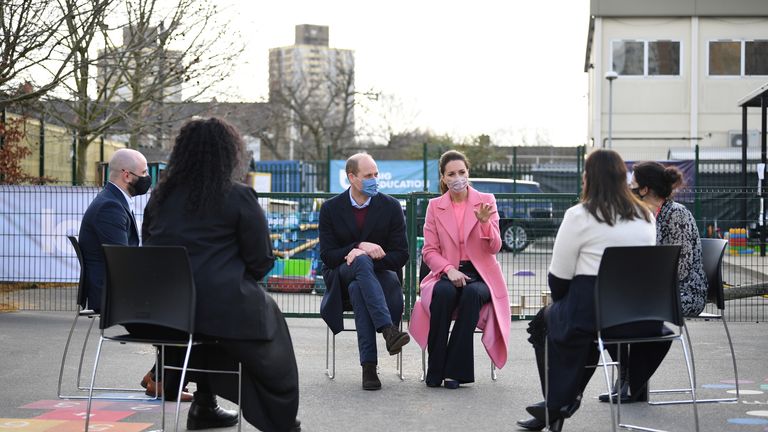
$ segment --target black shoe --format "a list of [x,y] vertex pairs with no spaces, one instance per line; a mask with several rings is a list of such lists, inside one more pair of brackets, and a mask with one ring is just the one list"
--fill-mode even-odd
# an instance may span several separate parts
[[[622,386],[621,399],[621,404],[624,404],[638,402],[644,402],[648,401],[648,388],[646,383],[642,388],[635,391],[629,391],[629,385]],[[608,393],[604,393],[599,395],[598,399],[602,402],[608,402]],[[611,395],[611,402],[615,404],[617,403],[617,398],[615,393]]]
[[374,363],[362,363],[362,388],[365,390],[379,390],[382,386],[377,373],[377,365]]
[[527,420],[518,420],[516,423],[518,426],[524,429],[534,431],[540,431],[544,429],[546,425],[545,425],[544,421],[539,420],[534,417]]
[[289,432],[301,432],[301,421],[297,419],[296,418],[294,425],[290,430]]
[[216,402],[215,396],[206,394],[199,396],[200,392],[195,392],[195,399],[190,406],[187,418],[187,430],[196,430],[212,428],[221,428],[233,426],[238,423],[238,415],[237,411],[222,409]]
[[[622,404],[629,402],[629,384],[626,380],[622,382],[621,387],[620,395]],[[598,396],[599,401],[607,403],[609,401],[609,397],[608,393],[603,393]],[[618,379],[616,383],[615,383],[613,391],[610,397],[613,403],[616,403],[616,389],[619,383]]]
[[[549,432],[561,432],[565,418],[564,414],[568,409],[566,406],[561,409],[548,409],[549,419]],[[545,403],[544,401],[527,406],[526,411],[543,424],[546,422]]]
[[444,387],[447,389],[458,389],[460,385],[459,381],[449,379],[445,379],[447,380],[444,380]]
[[410,340],[410,336],[405,332],[399,331],[395,326],[390,326],[382,329],[382,334],[384,338],[386,343],[386,347],[390,355],[395,355],[400,353],[403,346],[407,344]]

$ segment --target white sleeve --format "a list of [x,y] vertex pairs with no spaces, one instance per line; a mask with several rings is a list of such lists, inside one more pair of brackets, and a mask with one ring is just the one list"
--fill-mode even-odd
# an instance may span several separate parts
[[552,259],[549,272],[559,278],[569,280],[575,276],[576,267],[581,247],[582,218],[576,208],[573,207],[565,213],[564,218],[557,233],[553,249]]

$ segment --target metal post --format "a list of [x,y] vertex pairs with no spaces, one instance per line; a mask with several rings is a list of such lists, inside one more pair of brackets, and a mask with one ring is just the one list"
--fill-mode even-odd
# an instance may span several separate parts
[[[696,221],[699,221],[699,231],[702,232],[706,230],[706,226],[705,222],[701,220],[701,206],[700,195],[696,186],[693,187],[694,199],[694,216]],[[699,144],[696,144],[694,148],[695,149],[694,172],[694,177],[697,183],[699,177],[700,159],[700,149]]]
[[71,163],[72,173],[72,185],[77,185],[77,146],[78,132],[75,130],[73,130],[72,141],[72,159]]
[[[768,122],[767,115],[768,97],[764,93],[761,97],[761,127],[762,131],[761,136],[761,162],[765,167],[767,156],[767,133]],[[766,257],[766,239],[765,212],[761,211],[760,230],[760,257]],[[761,210],[764,210],[764,202],[766,182],[764,176],[761,182],[761,193],[760,197],[761,205]],[[743,142],[746,142],[748,137],[743,134]]]
[[45,120],[44,115],[41,115],[39,123],[39,177],[45,177]]
[[326,192],[330,192],[331,190],[331,179],[332,175],[331,170],[331,163],[332,153],[331,148],[329,145],[327,148],[327,165],[326,186]]
[[747,192],[747,148],[748,144],[747,125],[747,113],[748,109],[745,103],[742,107],[742,151],[741,172],[743,192],[742,191],[741,215],[741,219],[746,225],[747,219],[747,201],[748,197]]
[[609,97],[608,120],[608,148],[611,149],[612,147],[612,132],[613,100],[612,91],[613,81],[618,78],[618,74],[614,71],[608,71],[605,76],[609,83]]
[[423,192],[429,192],[428,185],[428,149],[428,145],[425,141],[423,144]]
[[[512,179],[517,181],[517,146],[513,146],[512,172]],[[517,185],[516,181],[513,184],[513,193],[517,193]]]

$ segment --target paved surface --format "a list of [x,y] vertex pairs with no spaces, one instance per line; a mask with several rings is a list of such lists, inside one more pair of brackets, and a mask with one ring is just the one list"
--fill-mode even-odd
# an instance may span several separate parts
[[[300,370],[301,392],[300,418],[306,431],[513,431],[515,420],[526,417],[525,405],[541,400],[532,351],[525,339],[525,322],[513,322],[509,361],[495,382],[490,379],[488,359],[476,337],[476,383],[456,390],[427,388],[419,379],[421,372],[421,355],[417,345],[409,344],[404,350],[405,380],[401,382],[395,373],[395,357],[387,356],[380,342],[380,374],[384,389],[373,392],[361,391],[359,367],[354,333],[343,332],[337,339],[337,378],[330,381],[325,375],[325,326],[319,319],[289,319]],[[71,319],[71,313],[41,312],[0,313],[0,431],[77,431],[83,429],[82,414],[85,410],[75,402],[57,400],[56,385],[60,357]],[[734,339],[743,393],[739,403],[699,405],[701,431],[768,431],[768,326],[764,323],[733,323],[730,327]],[[733,379],[728,348],[721,324],[716,322],[691,322],[690,328],[694,341],[700,397],[724,397]],[[135,386],[154,360],[152,349],[109,344],[103,354],[99,379],[105,384]],[[104,418],[121,418],[97,429],[103,431],[135,431],[159,429],[159,403],[123,402],[100,406],[96,413]],[[693,430],[691,405],[657,406],[634,404],[622,408],[623,420],[666,430],[679,431]],[[566,422],[564,431],[610,431],[608,405],[597,402],[596,395],[606,388],[601,374],[596,373],[586,392],[586,399],[576,416]],[[652,388],[682,385],[685,376],[680,347],[676,344],[652,382]],[[73,354],[66,373],[66,390],[72,393],[77,360]],[[246,424],[243,430],[256,430]]]

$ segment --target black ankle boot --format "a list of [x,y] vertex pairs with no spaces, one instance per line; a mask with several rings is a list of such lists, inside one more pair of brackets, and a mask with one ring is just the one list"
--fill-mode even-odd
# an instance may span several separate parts
[[[620,375],[619,379],[615,383],[610,398],[613,404],[617,402],[616,395],[619,392],[621,399],[621,403],[625,403],[630,402],[629,391],[629,382],[628,369],[625,367],[621,367],[620,371]],[[598,398],[600,402],[609,402],[609,397],[608,393],[601,393]],[[620,388],[620,391],[616,390]]]
[[534,417],[526,420],[518,420],[516,423],[518,426],[524,429],[534,431],[539,431],[543,430],[546,426],[544,422]]
[[379,390],[382,386],[377,373],[377,365],[374,363],[369,363],[365,362],[367,363],[362,363],[362,388],[365,390]]
[[563,411],[568,409],[564,407],[561,409],[547,409],[544,401],[540,402],[526,407],[526,411],[543,424],[545,424],[548,416],[549,426],[549,432],[560,432],[563,426],[565,417],[563,415]]
[[407,344],[410,340],[410,336],[405,332],[399,331],[395,326],[389,326],[382,329],[382,334],[384,338],[386,343],[386,347],[390,355],[395,355],[401,352],[402,347]]
[[193,401],[189,409],[187,420],[187,430],[196,430],[212,428],[220,428],[233,426],[238,423],[238,415],[237,411],[223,409],[218,405],[215,395],[208,393],[195,392]]

